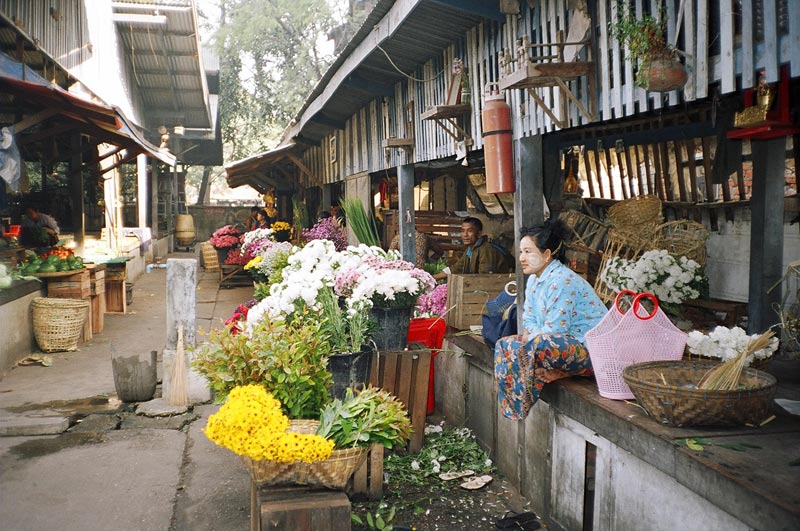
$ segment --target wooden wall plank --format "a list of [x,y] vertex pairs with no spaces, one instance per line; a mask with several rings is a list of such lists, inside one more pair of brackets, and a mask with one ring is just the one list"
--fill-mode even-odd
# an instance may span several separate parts
[[629,197],[633,197],[637,195],[636,191],[636,187],[634,184],[634,177],[639,182],[641,181],[633,167],[630,155],[630,146],[625,146],[619,156],[624,160],[628,181]]
[[[648,93],[648,98],[652,103],[652,109],[661,109],[662,103],[663,93]],[[657,17],[659,12],[660,7],[663,3],[662,0],[650,0],[649,12],[652,16]]]
[[696,47],[697,52],[695,74],[694,72],[695,90],[695,94],[698,99],[705,98],[708,94],[709,59],[708,44],[708,25],[709,19],[708,4],[708,0],[697,0],[697,7]]
[[[706,194],[706,201],[710,202],[714,201],[714,185],[711,180],[712,172],[711,147],[710,138],[705,137],[701,139],[702,157]],[[716,209],[708,209],[711,230],[715,231],[719,230],[717,215]]]
[[[763,0],[763,10],[764,42],[765,53],[764,54],[764,67],[767,83],[773,83],[779,81],[778,55],[779,55],[778,39],[777,0]],[[797,0],[790,0],[790,4],[792,1],[797,2]]]
[[608,120],[612,118],[611,103],[611,86],[610,43],[611,38],[608,34],[607,30],[603,29],[608,27],[609,21],[605,2],[598,2],[597,7],[598,26],[602,29],[598,39],[599,53],[598,62],[598,66],[600,73],[600,82],[598,88],[600,92],[600,112],[603,120]]
[[584,170],[589,190],[590,197],[597,197],[595,190],[594,182],[594,178],[591,165],[589,158],[589,149],[584,149],[582,156],[584,164]]
[[689,201],[689,196],[687,190],[685,173],[687,168],[683,154],[683,146],[682,142],[677,141],[670,143],[674,154],[678,189],[680,200],[685,203]]
[[659,146],[661,157],[661,164],[662,176],[664,180],[664,189],[666,192],[666,200],[673,201],[676,199],[675,188],[672,184],[672,177],[671,179],[673,165],[670,162],[670,152],[668,142],[661,142]]
[[721,83],[721,90],[724,94],[732,92],[736,90],[736,86],[734,56],[734,35],[733,18],[731,15],[733,12],[733,0],[719,0],[720,40],[720,61]]
[[789,34],[789,54],[791,77],[800,77],[800,2],[794,1],[788,1],[788,8]]
[[[622,65],[625,61],[624,58],[627,54],[627,50],[621,47],[619,41],[615,39],[611,39],[611,45],[610,54],[612,63],[611,74],[611,103],[613,110],[613,116],[616,118],[622,118],[625,114],[623,107],[623,92],[624,84],[622,74],[623,72]],[[612,23],[616,21],[618,17],[617,8],[617,2],[612,2],[610,6]]]
[[687,101],[694,101],[696,97],[695,77],[696,63],[695,33],[694,29],[695,25],[695,11],[694,0],[684,0],[685,2],[682,35],[684,36],[683,47],[685,54],[684,60],[687,67],[687,71],[688,77],[687,82],[684,86],[684,99]]
[[[647,92],[643,89],[637,86],[634,90],[638,104],[638,108],[639,112],[644,112],[648,110],[649,104],[649,100]],[[635,11],[637,18],[641,18],[643,12],[644,0],[635,0]],[[633,83],[633,75],[630,79],[630,83]]]
[[754,32],[753,9],[752,0],[740,0],[741,4],[741,19],[740,38],[741,45],[740,52],[742,67],[741,74],[742,78],[742,87],[754,87]]

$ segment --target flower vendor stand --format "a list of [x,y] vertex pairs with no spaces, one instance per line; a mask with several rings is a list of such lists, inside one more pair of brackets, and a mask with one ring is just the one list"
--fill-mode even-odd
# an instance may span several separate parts
[[259,487],[254,483],[251,483],[251,531],[274,530],[313,531],[351,531],[351,505],[347,496],[342,491],[313,490],[302,487]]

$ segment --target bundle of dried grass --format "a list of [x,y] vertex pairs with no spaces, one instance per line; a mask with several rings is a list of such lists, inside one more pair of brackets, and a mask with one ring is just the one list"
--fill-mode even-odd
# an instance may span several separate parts
[[755,338],[748,343],[746,348],[735,357],[708,371],[703,377],[698,385],[698,389],[715,390],[734,390],[738,388],[742,371],[745,366],[747,357],[753,353],[769,346],[771,340],[774,335],[773,330],[769,330]]
[[175,361],[169,378],[170,385],[168,394],[166,398],[168,404],[178,406],[188,405],[188,397],[186,387],[188,372],[184,351],[183,328],[183,322],[178,324],[177,333],[178,337],[177,340]]

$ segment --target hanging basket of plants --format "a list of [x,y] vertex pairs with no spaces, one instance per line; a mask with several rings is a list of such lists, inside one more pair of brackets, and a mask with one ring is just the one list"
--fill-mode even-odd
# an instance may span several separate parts
[[683,87],[688,78],[685,66],[681,63],[679,51],[667,41],[667,14],[663,3],[659,3],[652,14],[644,14],[638,18],[631,10],[630,3],[617,0],[616,19],[609,23],[609,33],[626,51],[626,59],[633,62],[635,70],[635,85],[651,92],[668,92]]

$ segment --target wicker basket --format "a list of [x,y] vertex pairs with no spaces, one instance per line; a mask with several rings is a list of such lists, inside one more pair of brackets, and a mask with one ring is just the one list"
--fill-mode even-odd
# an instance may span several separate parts
[[644,233],[640,234],[630,233],[616,229],[612,229],[608,231],[606,247],[603,252],[601,262],[595,283],[594,288],[596,292],[603,302],[607,304],[614,300],[616,295],[616,291],[610,288],[601,278],[600,274],[606,267],[609,261],[617,257],[629,260],[636,260],[646,251],[650,249],[653,241],[653,237],[652,233]]
[[78,341],[86,319],[90,302],[88,300],[72,299],[46,298],[39,297],[33,300],[32,307],[34,336],[41,350],[45,352],[68,351],[77,350]]
[[208,242],[201,242],[201,250],[203,262],[203,265],[206,271],[219,271],[219,261],[216,249]]
[[[269,461],[257,461],[244,456],[240,457],[254,482],[260,485],[302,485],[317,486],[333,489],[343,489],[353,474],[363,463],[367,454],[367,449],[362,447],[334,450],[327,460],[310,464],[302,462],[280,463]],[[320,422],[310,420],[292,420],[289,431],[306,434],[314,434]]]
[[[721,364],[721,359],[712,357],[700,355],[688,352],[688,347],[682,358],[687,361],[695,361],[706,362],[716,364]],[[750,363],[749,368],[765,371],[768,369],[773,356],[761,359],[755,359]]]
[[769,416],[769,409],[777,387],[777,380],[770,374],[750,368],[744,370],[740,381],[745,389],[729,391],[701,390],[694,388],[708,371],[717,364],[697,361],[662,361],[627,366],[622,375],[639,403],[654,419],[676,427],[701,426],[719,426],[758,425]]
[[706,241],[710,233],[703,224],[687,220],[678,220],[665,223],[659,226],[656,231],[656,236],[652,249],[665,249],[672,255],[676,257],[685,256],[704,266],[706,261]]
[[642,229],[652,230],[663,221],[662,214],[662,201],[656,196],[650,195],[633,197],[616,203],[608,209],[607,216],[609,223],[619,230],[627,232],[641,233]]

